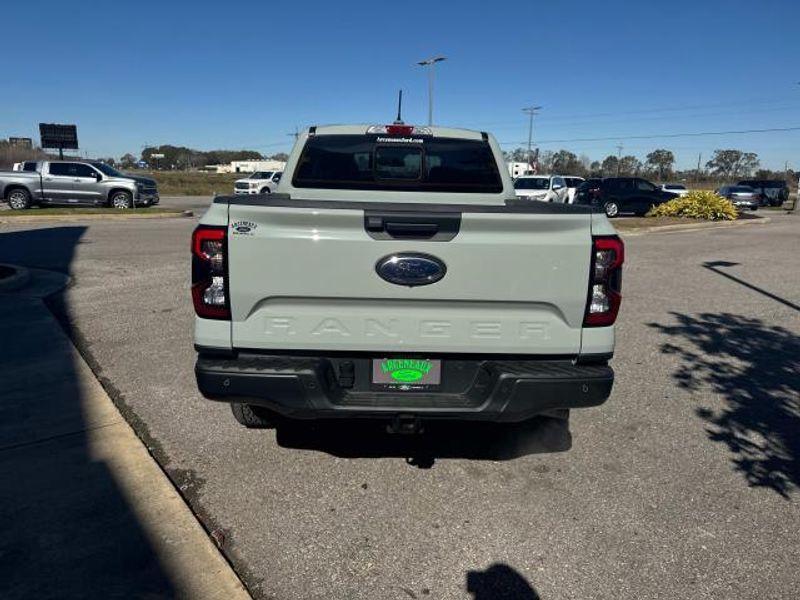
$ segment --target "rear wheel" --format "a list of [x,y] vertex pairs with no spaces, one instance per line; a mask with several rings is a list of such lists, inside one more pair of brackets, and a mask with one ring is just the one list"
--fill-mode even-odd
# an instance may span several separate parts
[[7,199],[10,208],[17,210],[29,209],[31,205],[31,194],[25,189],[19,188],[13,190],[8,194]]
[[616,202],[612,201],[608,201],[604,206],[604,210],[606,214],[609,218],[613,218],[619,215],[619,208]]
[[239,403],[232,403],[231,408],[233,415],[238,422],[248,428],[271,428],[275,426],[278,419],[278,415],[272,411],[263,407]]
[[569,421],[570,413],[570,409],[553,409],[540,414],[543,416],[548,417],[564,421]]
[[125,191],[117,191],[112,194],[110,201],[110,206],[117,209],[128,209],[132,207],[133,203],[132,197],[130,193]]

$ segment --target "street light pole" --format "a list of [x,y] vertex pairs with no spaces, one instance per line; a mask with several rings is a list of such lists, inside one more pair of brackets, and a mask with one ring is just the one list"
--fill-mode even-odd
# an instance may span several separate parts
[[418,62],[417,65],[422,66],[428,66],[428,84],[429,90],[428,123],[429,127],[433,125],[433,92],[434,70],[434,65],[438,62],[446,60],[446,57],[442,56],[437,56]]
[[533,121],[534,116],[537,112],[543,108],[540,106],[529,106],[522,109],[523,112],[529,115],[529,127],[527,147],[527,161],[530,168],[531,166],[531,161],[532,143]]

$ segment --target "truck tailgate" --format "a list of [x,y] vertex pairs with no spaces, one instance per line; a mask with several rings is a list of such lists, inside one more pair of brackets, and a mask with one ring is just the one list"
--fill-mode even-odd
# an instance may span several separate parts
[[[239,349],[449,353],[454,352],[556,355],[579,353],[590,263],[591,214],[554,211],[504,211],[501,207],[461,206],[447,210],[458,222],[454,238],[446,240],[370,235],[365,224],[365,210],[342,203],[283,204],[229,203],[229,258],[232,346]],[[377,275],[376,264],[386,257],[399,252],[427,254],[446,264],[446,274],[436,283],[411,287],[388,282]],[[381,215],[381,204],[374,204],[367,213]],[[423,207],[412,207],[418,216]]]

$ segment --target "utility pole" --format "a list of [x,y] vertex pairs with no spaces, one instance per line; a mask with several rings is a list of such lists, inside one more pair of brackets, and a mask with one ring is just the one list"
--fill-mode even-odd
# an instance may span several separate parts
[[434,65],[447,59],[443,56],[436,56],[416,63],[420,66],[428,67],[428,94],[429,98],[428,115],[428,125],[433,126],[433,94],[434,72]]
[[298,140],[299,136],[299,131],[296,125],[294,132],[290,132],[286,134],[286,135],[294,137],[295,142]]
[[532,165],[532,154],[531,156],[532,148],[533,117],[543,108],[540,106],[530,106],[522,108],[522,112],[528,114],[529,118],[529,126],[527,146],[527,161],[530,168]]
[[618,157],[617,155],[618,160],[617,165],[617,177],[621,176],[620,175],[621,167],[621,156],[623,148],[623,144],[620,142],[616,147],[618,151]]
[[701,165],[702,153],[699,153],[698,156],[697,166],[696,173],[696,182],[698,182],[699,184],[700,178],[700,169]]

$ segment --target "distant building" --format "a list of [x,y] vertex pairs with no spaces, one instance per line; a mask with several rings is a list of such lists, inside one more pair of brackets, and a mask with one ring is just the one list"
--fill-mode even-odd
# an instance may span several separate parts
[[229,173],[233,172],[233,167],[229,164],[218,164],[214,165],[206,165],[199,170],[206,171],[216,173]]
[[508,162],[507,165],[510,174],[512,178],[516,178],[522,176],[522,175],[535,174],[535,168],[530,164],[526,162]]
[[205,165],[201,170],[210,172],[221,173],[251,173],[259,171],[282,171],[287,163],[282,161],[270,160],[243,160],[241,161],[233,161],[228,164]]
[[245,160],[241,161],[233,161],[230,163],[231,171],[228,172],[241,173],[252,173],[258,171],[282,171],[286,164],[285,162],[272,160]]

